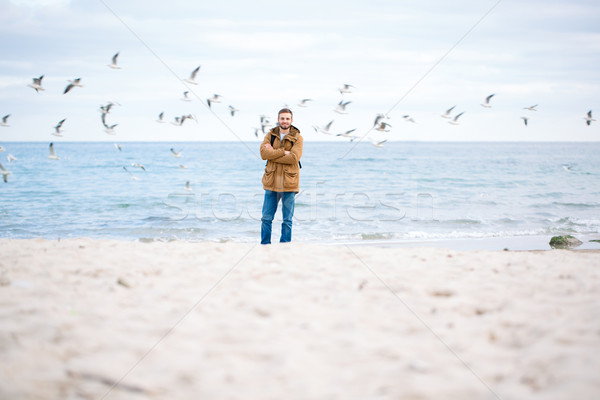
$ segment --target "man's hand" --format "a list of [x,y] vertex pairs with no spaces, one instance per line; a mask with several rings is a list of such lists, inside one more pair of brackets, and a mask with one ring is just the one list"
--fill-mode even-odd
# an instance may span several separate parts
[[285,150],[284,153],[286,155],[290,154],[290,151]]
[[267,143],[263,146],[268,150],[273,150],[273,147],[268,143]]

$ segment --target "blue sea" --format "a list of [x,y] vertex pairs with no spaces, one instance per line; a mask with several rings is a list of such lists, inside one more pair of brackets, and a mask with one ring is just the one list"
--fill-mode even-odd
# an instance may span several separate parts
[[[294,241],[329,243],[408,243],[447,240],[499,238],[515,241],[565,234],[595,239],[600,237],[600,143],[458,143],[388,142],[381,148],[362,142],[305,142],[301,174],[301,192],[297,195],[293,234]],[[48,159],[48,143],[3,143],[2,163],[11,173],[6,184],[0,181],[0,238],[93,238],[150,241],[173,240],[259,242],[263,191],[261,181],[265,163],[258,155],[259,142],[120,143],[121,151],[112,143],[54,142],[57,160]],[[274,225],[273,240],[277,241],[280,230],[281,213],[279,209]],[[18,160],[6,162],[7,154],[13,154]],[[171,148],[182,153],[180,158],[174,157]]]

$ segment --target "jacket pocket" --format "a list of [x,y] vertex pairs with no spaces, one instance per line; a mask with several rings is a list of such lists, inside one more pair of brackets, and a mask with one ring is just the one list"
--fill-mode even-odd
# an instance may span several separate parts
[[297,189],[299,185],[299,175],[298,171],[292,170],[286,170],[288,169],[284,170],[284,176],[283,183],[284,189]]
[[265,168],[265,171],[262,180],[262,184],[266,187],[273,187],[274,185],[275,171],[273,170],[269,170],[269,168]]

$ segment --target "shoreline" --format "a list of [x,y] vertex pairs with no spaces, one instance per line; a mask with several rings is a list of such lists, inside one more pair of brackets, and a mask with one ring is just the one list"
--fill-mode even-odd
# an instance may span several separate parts
[[[420,247],[440,248],[461,251],[478,251],[482,250],[493,251],[536,251],[555,250],[548,244],[552,236],[543,236],[537,235],[535,236],[493,237],[479,238],[434,239],[427,239],[421,240],[417,239],[401,240],[367,240],[360,242],[345,242],[339,244],[354,246],[360,246],[364,245],[368,246],[395,247],[403,248]],[[580,246],[567,249],[572,251],[585,250],[600,251],[600,243],[589,241],[598,239],[598,235],[583,235],[579,236],[575,236],[583,242]],[[334,241],[330,244],[336,244]]]
[[[591,240],[599,240],[599,235],[588,235],[576,235],[575,237],[582,241],[582,245],[565,249],[554,249],[548,244],[552,236],[538,235],[528,236],[493,237],[475,238],[447,238],[425,239],[374,239],[352,240],[318,240],[314,241],[297,239],[292,240],[292,244],[310,245],[395,248],[409,249],[414,248],[432,248],[456,251],[541,251],[560,250],[583,251],[600,251],[600,242],[595,242]],[[141,243],[145,244],[162,243],[215,244],[231,243],[243,245],[253,245],[259,243],[251,241],[238,241],[230,239],[217,239],[195,240],[167,238],[145,238],[99,237],[69,237],[47,238],[43,237],[21,238],[4,238],[0,237],[0,241],[18,241],[39,240],[53,242],[79,240],[105,242]],[[271,245],[280,245],[276,240]]]

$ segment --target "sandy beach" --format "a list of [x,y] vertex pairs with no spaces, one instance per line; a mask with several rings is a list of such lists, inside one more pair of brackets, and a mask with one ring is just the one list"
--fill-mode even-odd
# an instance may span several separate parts
[[31,240],[0,240],[0,358],[0,399],[488,399],[591,399],[600,397],[600,253],[596,251],[454,251],[437,248],[403,248],[367,246],[338,246],[297,243],[267,246],[233,243],[149,243],[79,239],[57,241]]

